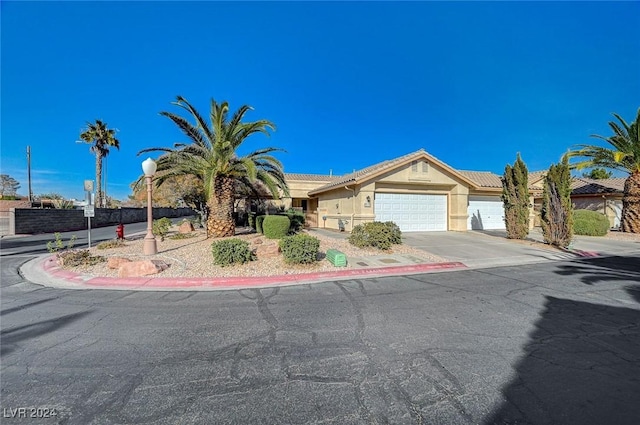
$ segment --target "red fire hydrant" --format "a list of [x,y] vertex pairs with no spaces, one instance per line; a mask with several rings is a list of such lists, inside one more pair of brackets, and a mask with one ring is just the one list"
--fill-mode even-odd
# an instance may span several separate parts
[[124,226],[121,222],[116,228],[116,233],[117,239],[122,240],[124,239]]

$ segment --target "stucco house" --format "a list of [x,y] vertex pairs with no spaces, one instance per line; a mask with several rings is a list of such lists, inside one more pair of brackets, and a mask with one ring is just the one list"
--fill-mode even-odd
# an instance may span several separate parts
[[[305,213],[308,226],[348,231],[358,224],[370,221],[394,221],[403,232],[420,231],[455,231],[504,229],[504,211],[501,197],[502,189],[501,176],[490,172],[457,170],[421,149],[406,155],[378,163],[343,176],[287,173],[285,177],[289,186],[290,196],[277,202],[280,206],[299,209]],[[596,210],[604,213],[609,217],[612,227],[619,226],[622,205],[621,201],[624,182],[623,178],[596,180],[575,177],[572,183],[574,208]],[[539,213],[546,170],[529,172],[529,189],[531,196],[530,227],[540,226]]]
[[572,199],[575,209],[586,209],[600,212],[606,215],[609,219],[612,228],[619,228],[622,212],[622,200],[624,189],[625,178],[594,179],[582,178],[574,178],[572,184]]
[[384,161],[343,176],[304,174],[285,174],[291,197],[282,200],[284,206],[303,210],[312,226],[349,231],[356,225],[370,221],[394,221],[403,232],[420,231],[465,231],[469,229],[504,229],[504,212],[500,197],[502,189],[500,176],[488,172],[466,171],[457,170],[422,149],[394,159]]

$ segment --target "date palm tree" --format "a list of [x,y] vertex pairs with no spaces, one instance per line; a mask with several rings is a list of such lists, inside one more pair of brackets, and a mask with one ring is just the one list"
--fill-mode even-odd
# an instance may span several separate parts
[[639,107],[635,121],[629,124],[617,114],[613,114],[618,122],[612,121],[608,123],[614,134],[608,137],[597,135],[591,136],[606,141],[612,147],[604,147],[596,145],[578,145],[576,150],[566,153],[570,157],[577,157],[588,158],[572,164],[572,168],[579,169],[588,168],[596,166],[622,171],[630,175],[625,181],[623,197],[623,207],[621,221],[621,228],[622,232],[640,233],[640,109]]
[[276,125],[265,119],[251,122],[242,122],[245,115],[252,108],[247,105],[242,106],[230,117],[228,102],[218,103],[212,98],[210,108],[210,125],[206,122],[194,107],[183,97],[178,96],[176,102],[172,103],[188,112],[194,123],[171,112],[159,113],[173,121],[191,143],[176,143],[173,148],[154,147],[142,150],[138,154],[154,151],[164,152],[157,160],[157,171],[156,186],[173,177],[183,175],[191,175],[197,177],[203,184],[207,208],[207,237],[226,237],[235,235],[235,222],[233,216],[235,196],[240,188],[248,188],[254,191],[260,185],[268,189],[269,193],[276,199],[282,194],[288,196],[288,188],[285,181],[282,165],[272,154],[280,149],[270,147],[257,150],[243,156],[239,156],[237,150],[246,139],[255,133],[262,133],[268,136],[270,130],[274,130]]
[[97,119],[94,123],[87,122],[87,128],[80,134],[80,138],[83,142],[91,144],[90,150],[96,157],[96,194],[98,205],[104,207],[105,200],[103,200],[101,183],[102,179],[102,159],[109,155],[109,150],[112,146],[119,150],[120,145],[119,141],[115,136],[116,129],[109,129],[106,122]]

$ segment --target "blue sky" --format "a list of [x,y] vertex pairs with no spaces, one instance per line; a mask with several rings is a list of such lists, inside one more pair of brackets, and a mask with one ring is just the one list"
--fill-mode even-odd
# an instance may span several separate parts
[[31,145],[33,193],[59,192],[67,197],[83,198],[83,180],[95,178],[95,160],[87,146],[75,143],[86,122],[101,118],[118,131],[121,149],[112,151],[107,161],[107,194],[123,200],[131,193],[129,184],[141,174],[139,150],[186,140],[168,119],[160,116],[159,111],[181,111],[170,103],[180,94],[206,114],[211,98],[229,101],[233,110],[245,103],[255,107],[248,119],[269,119],[278,126],[272,136],[249,138],[243,152],[271,145],[288,151],[279,155],[287,172],[342,174],[422,148],[455,168],[501,173],[520,151],[530,170],[546,169],[574,144],[597,142],[589,134],[607,134],[612,111],[631,121],[640,105],[640,38],[636,32],[640,18],[640,2],[405,2],[401,3],[369,2],[1,2],[1,172],[17,179],[27,195],[26,146]]

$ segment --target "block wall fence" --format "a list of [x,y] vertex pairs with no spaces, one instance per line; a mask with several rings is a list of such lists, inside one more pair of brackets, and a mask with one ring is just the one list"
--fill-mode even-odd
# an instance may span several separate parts
[[[82,209],[56,209],[10,208],[9,213],[9,235],[60,232],[82,230],[87,229],[88,221]],[[122,208],[118,209],[100,208],[95,208],[95,217],[91,218],[91,228],[115,225],[121,223],[125,224],[130,223],[143,222],[147,221],[147,208]],[[158,219],[164,217],[173,218],[197,215],[191,208],[153,208],[153,218]]]

